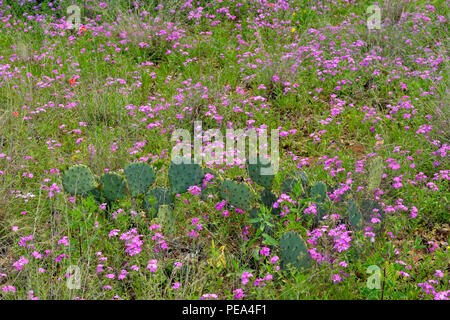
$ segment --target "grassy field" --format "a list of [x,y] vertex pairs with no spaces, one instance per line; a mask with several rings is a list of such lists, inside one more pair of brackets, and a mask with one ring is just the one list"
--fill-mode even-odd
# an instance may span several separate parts
[[[449,233],[449,176],[448,1],[278,0],[52,1],[0,1],[0,299],[297,299],[450,299]],[[225,136],[227,129],[279,130],[279,169],[268,187],[252,180],[245,162],[208,161],[202,164],[203,176],[187,190],[174,191],[174,185],[189,172],[183,169],[171,176],[172,149],[176,144],[171,135],[178,128],[194,134],[195,121],[201,121],[204,138],[208,129],[218,129]],[[63,184],[63,175],[82,163],[96,176],[96,188],[81,195],[71,194]],[[145,191],[134,194],[123,170],[136,160],[150,165],[156,174],[154,184],[144,186]],[[165,187],[173,199],[157,210],[150,194],[155,187]],[[292,259],[285,248],[287,235],[295,234],[304,246]],[[105,172],[125,185],[114,187],[112,198],[107,194]],[[377,4],[380,10],[380,29],[367,27],[376,12],[367,9]],[[209,153],[217,146],[209,138],[202,143],[202,152]],[[221,191],[225,180],[237,191],[228,196]],[[78,11],[81,24],[69,29],[76,17]],[[80,10],[66,11],[72,3]]]

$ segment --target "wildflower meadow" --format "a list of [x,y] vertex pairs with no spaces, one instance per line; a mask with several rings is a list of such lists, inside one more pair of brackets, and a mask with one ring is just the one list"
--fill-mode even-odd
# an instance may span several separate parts
[[0,300],[446,300],[450,299],[450,233],[449,178],[450,126],[448,74],[448,0],[99,0],[0,0]]

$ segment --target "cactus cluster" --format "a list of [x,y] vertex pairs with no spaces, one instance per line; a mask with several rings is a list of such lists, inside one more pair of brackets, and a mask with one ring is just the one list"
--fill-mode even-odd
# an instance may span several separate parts
[[[157,219],[167,233],[173,233],[175,229],[176,217],[174,210],[174,195],[186,192],[190,186],[200,185],[206,173],[214,174],[214,179],[202,188],[201,198],[206,201],[209,195],[218,195],[230,205],[236,208],[249,212],[250,218],[254,220],[254,227],[259,229],[263,220],[255,218],[260,217],[260,208],[251,206],[253,191],[247,183],[221,178],[209,169],[204,169],[199,165],[183,158],[172,160],[168,169],[168,178],[170,185],[170,189],[161,186],[151,187],[155,183],[156,174],[152,167],[144,162],[137,162],[129,164],[123,171],[123,176],[117,173],[109,172],[103,174],[99,179],[98,190],[95,178],[88,167],[80,165],[69,168],[63,175],[63,185],[65,190],[72,194],[85,194],[92,193],[97,198],[101,198],[113,202],[124,198],[127,194],[142,202],[143,209],[153,218]],[[291,266],[301,271],[310,268],[311,258],[304,241],[299,234],[294,231],[290,231],[283,234],[280,240],[280,252],[282,267],[286,269]],[[301,186],[301,196],[308,196],[314,201],[319,209],[319,217],[325,215],[325,205],[327,198],[327,186],[322,182],[315,183],[312,187],[308,188],[308,178],[304,172],[297,171],[294,175],[289,176],[282,182],[281,193],[299,193],[298,186]],[[281,209],[273,207],[278,198],[272,190],[274,175],[262,169],[270,169],[272,165],[259,163],[253,164],[247,163],[247,172],[252,181],[263,187],[259,195],[260,202],[267,208],[271,210],[273,217],[278,217]],[[364,212],[372,211],[379,208],[377,202],[363,201],[360,210],[354,202],[348,202],[349,219],[352,226],[361,226],[365,218]],[[274,234],[273,227],[264,228],[264,233]]]
[[300,272],[310,268],[311,262],[311,257],[309,253],[305,242],[297,232],[293,231],[288,231],[281,236],[280,241],[280,245],[281,265],[283,269],[287,269],[291,266],[297,268]]
[[138,196],[145,193],[149,186],[153,184],[155,180],[155,174],[151,166],[143,162],[136,162],[127,166],[124,171],[125,178],[118,173],[112,172],[105,172],[99,179],[97,184],[95,177],[87,166],[83,165],[75,165],[69,168],[63,173],[62,180],[63,187],[65,191],[72,195],[76,194],[86,196],[91,193],[98,201],[103,199],[110,203],[124,198],[128,192],[134,197]]
[[[183,159],[175,159],[170,164],[168,174],[171,190],[159,186],[151,188],[155,181],[156,177],[154,169],[147,163],[139,161],[127,165],[123,171],[123,175],[113,172],[105,172],[98,180],[98,184],[95,177],[87,166],[83,165],[75,165],[69,168],[63,173],[62,182],[65,191],[72,195],[81,195],[85,197],[92,194],[96,201],[110,204],[116,201],[123,199],[129,195],[137,200],[142,201],[142,206],[144,210],[154,218],[158,216],[162,205],[174,209],[174,194],[186,192],[189,186],[201,184],[203,176],[203,169],[198,165]],[[211,185],[208,190],[209,194],[214,194],[218,189]],[[242,198],[240,201],[232,200],[236,203],[242,202]]]

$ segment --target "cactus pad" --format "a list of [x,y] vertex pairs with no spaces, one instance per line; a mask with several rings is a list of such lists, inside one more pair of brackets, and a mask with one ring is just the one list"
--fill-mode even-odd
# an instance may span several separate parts
[[317,204],[317,202],[323,203],[326,199],[327,195],[326,190],[327,190],[326,185],[322,182],[316,182],[312,187],[310,192],[311,196],[311,198],[315,200]]
[[201,183],[203,176],[203,171],[201,166],[195,163],[189,158],[184,158],[178,157],[170,163],[168,172],[168,176],[172,193],[175,194],[182,193],[186,192],[189,187],[194,185],[198,185]]
[[83,165],[76,165],[71,167],[65,171],[62,177],[62,184],[65,191],[72,195],[81,195],[86,193],[91,190],[96,188],[95,178],[91,171],[87,166]]
[[229,179],[226,179],[221,182],[219,189],[220,193],[222,199],[227,201],[231,205],[244,211],[249,210],[250,204],[251,192],[249,188],[245,184],[236,182]]
[[115,201],[121,199],[125,196],[126,182],[124,178],[118,174],[114,173],[107,172],[102,175],[100,179],[100,190],[103,196],[109,201]]
[[288,265],[296,268],[301,271],[309,268],[311,264],[311,257],[309,253],[306,245],[304,241],[299,234],[294,231],[288,231],[281,236],[280,242],[281,260],[281,264],[282,268],[287,269]]
[[158,213],[160,205],[169,205],[173,207],[174,198],[168,189],[163,187],[156,187],[149,190],[144,197],[143,206],[147,213],[153,213],[154,217],[156,217]]
[[128,183],[129,191],[134,198],[140,194],[145,194],[147,188],[153,184],[155,180],[155,173],[151,166],[144,162],[135,162],[128,165],[124,170],[124,174]]
[[261,163],[259,156],[257,159],[257,163],[253,164],[250,164],[248,158],[246,164],[246,165],[249,176],[252,181],[265,188],[271,188],[274,178],[274,174],[272,166],[270,162],[266,164]]
[[354,228],[358,229],[362,227],[363,221],[361,214],[356,204],[351,198],[348,202],[347,207],[350,225]]

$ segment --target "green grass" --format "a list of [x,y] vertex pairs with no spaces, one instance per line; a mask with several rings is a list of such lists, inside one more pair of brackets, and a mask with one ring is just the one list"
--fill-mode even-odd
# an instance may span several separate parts
[[[247,299],[433,299],[417,285],[434,278],[437,269],[445,274],[435,287],[436,291],[448,290],[449,209],[448,196],[448,155],[432,154],[449,142],[447,102],[447,55],[448,11],[445,1],[416,1],[405,6],[401,22],[368,32],[365,22],[369,1],[326,3],[327,9],[315,8],[306,1],[290,1],[290,8],[276,10],[249,0],[239,7],[235,1],[207,2],[173,15],[169,10],[185,2],[172,0],[157,12],[155,0],[135,10],[129,1],[118,1],[114,11],[82,7],[83,24],[88,27],[85,33],[58,30],[54,24],[65,15],[65,7],[52,11],[43,0],[43,21],[25,20],[21,14],[37,15],[30,4],[5,10],[13,15],[9,22],[0,22],[0,154],[6,155],[0,158],[0,288],[13,284],[16,293],[0,291],[1,299],[28,299],[30,290],[41,299],[199,299],[204,293],[216,293],[220,299],[233,299],[236,289],[243,288]],[[251,226],[249,214],[231,211],[226,218],[215,207],[220,198],[204,201],[186,192],[175,199],[176,233],[164,236],[168,249],[155,252],[153,221],[142,211],[142,197],[125,199],[102,211],[92,197],[71,202],[61,186],[61,173],[71,165],[85,163],[98,177],[107,169],[118,173],[131,161],[142,159],[157,169],[156,186],[169,186],[167,174],[173,144],[170,140],[172,129],[192,129],[193,120],[202,120],[203,129],[218,128],[224,135],[229,121],[236,128],[266,125],[268,129],[296,130],[295,134],[280,138],[280,170],[276,175],[273,190],[280,197],[280,186],[304,157],[311,164],[303,167],[311,183],[323,181],[333,188],[341,187],[351,177],[351,197],[358,201],[370,197],[389,206],[398,206],[399,198],[409,210],[387,213],[383,231],[371,242],[363,230],[351,230],[351,247],[341,252],[334,250],[331,238],[310,247],[336,258],[336,263],[316,263],[306,272],[279,270],[268,260],[279,253],[278,247]],[[277,241],[286,230],[296,230],[307,240],[308,232],[325,224],[334,229],[340,222],[329,220],[318,222],[303,212],[313,201],[300,192],[291,197],[305,200],[297,205],[282,203],[290,210],[283,219],[276,219],[271,237]],[[400,170],[387,167],[377,195],[357,188],[367,186],[367,173],[354,170],[358,162],[369,160],[371,152],[400,163]],[[142,252],[130,257],[120,235],[134,228],[142,238]],[[384,290],[367,288],[368,266],[379,265]],[[70,265],[81,268],[81,289],[67,288],[65,275]],[[248,177],[244,166],[214,168],[221,178]],[[327,213],[347,217],[345,200],[329,202]],[[188,238],[192,219],[199,217],[203,227],[197,239]],[[212,18],[189,19],[189,11],[201,6]],[[263,188],[252,183],[252,206],[258,206],[257,195]],[[32,248],[18,245],[21,237],[33,235]],[[30,261],[19,271],[12,265],[22,256]],[[255,275],[247,285],[240,284],[243,271]],[[153,273],[146,268],[150,259],[158,259],[158,269]],[[427,137],[417,131],[425,123],[433,126]],[[254,280],[272,275],[263,287],[253,286]],[[257,254],[263,245],[271,248],[270,258]],[[402,175],[402,188],[393,188],[394,178]],[[334,284],[331,277],[341,271],[347,275]],[[47,189],[54,183],[60,188],[51,198]],[[217,10],[228,6],[235,20]],[[420,171],[429,178],[412,185]],[[126,211],[115,220],[110,216],[119,209]],[[18,192],[35,196],[26,200],[16,196]],[[409,217],[413,205],[419,210],[416,218]],[[129,272],[125,279],[117,280],[122,269]],[[129,42],[121,43],[121,33],[126,31]],[[326,130],[316,142],[311,135]],[[324,156],[340,163],[324,164]],[[67,235],[69,246],[57,242]],[[34,249],[45,257],[37,259],[32,254]],[[113,229],[120,229],[118,236],[108,236]],[[182,283],[180,289],[171,289],[174,282]],[[183,262],[181,269],[174,268],[174,262]],[[434,192],[427,182],[433,182],[438,189]],[[395,16],[395,9],[381,11]],[[132,23],[143,18],[144,26]],[[75,86],[68,81],[78,75]],[[131,265],[140,266],[138,271],[130,270]],[[96,272],[100,263],[106,271]],[[147,40],[149,48],[138,45]],[[346,260],[346,268],[336,265]],[[114,272],[114,280],[104,277]],[[398,271],[408,272],[407,279]]]

